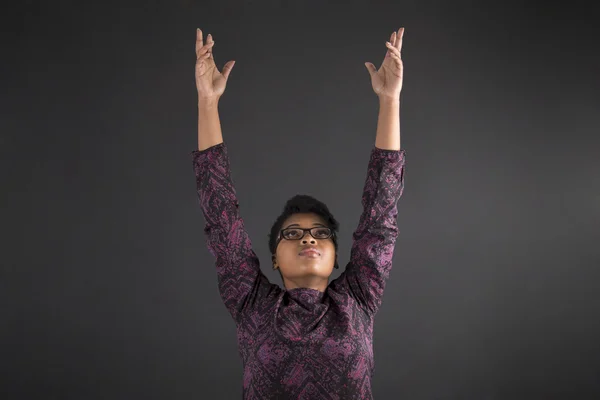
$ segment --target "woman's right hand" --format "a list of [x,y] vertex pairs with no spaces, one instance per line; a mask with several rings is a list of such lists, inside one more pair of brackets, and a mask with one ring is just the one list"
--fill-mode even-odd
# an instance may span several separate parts
[[196,55],[197,59],[195,67],[195,77],[199,100],[212,100],[220,98],[225,90],[227,79],[236,61],[230,61],[225,64],[222,73],[217,70],[212,51],[214,44],[211,34],[208,35],[206,44],[203,43],[202,31],[197,28],[196,47]]

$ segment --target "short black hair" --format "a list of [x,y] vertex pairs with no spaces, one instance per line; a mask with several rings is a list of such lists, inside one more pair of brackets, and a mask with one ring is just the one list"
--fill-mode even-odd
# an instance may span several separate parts
[[[337,234],[339,230],[339,223],[329,210],[326,204],[311,196],[298,194],[288,200],[285,205],[282,212],[277,218],[271,228],[269,236],[269,249],[274,259],[278,243],[277,238],[279,233],[285,220],[290,216],[297,213],[314,213],[324,218],[327,226],[331,229],[332,233],[331,239],[332,239],[337,254],[338,247]],[[336,255],[334,268],[338,269],[339,267]],[[279,268],[278,270],[283,282],[283,277]]]

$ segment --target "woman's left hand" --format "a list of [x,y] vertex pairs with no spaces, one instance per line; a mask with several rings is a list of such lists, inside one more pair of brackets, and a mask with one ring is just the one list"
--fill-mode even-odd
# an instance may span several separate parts
[[371,62],[364,63],[371,76],[373,91],[381,98],[387,98],[397,100],[399,99],[402,86],[403,76],[403,63],[401,57],[401,51],[404,28],[400,28],[397,33],[393,31],[389,42],[385,42],[388,50],[386,54],[383,63],[378,71]]

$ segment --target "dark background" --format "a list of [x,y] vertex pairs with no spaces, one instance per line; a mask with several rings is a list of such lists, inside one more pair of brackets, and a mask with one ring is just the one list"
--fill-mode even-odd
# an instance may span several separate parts
[[348,260],[351,238],[361,211],[360,199],[370,150],[374,146],[378,106],[364,62],[381,65],[390,33],[405,26],[403,53],[405,72],[401,106],[401,136],[407,159],[404,194],[398,203],[400,233],[382,307],[375,321],[373,394],[376,399],[593,399],[600,393],[600,143],[599,12],[590,2],[292,1],[180,1],[142,2],[26,1],[13,4],[2,13],[0,156],[2,248],[0,279],[0,399],[240,399],[243,373],[234,324],[219,297],[214,260],[206,247],[190,152],[197,147],[197,101],[194,77],[196,27],[213,34],[218,69],[229,60],[237,60],[220,103],[220,116],[242,214],[262,269],[272,282],[283,284],[270,263],[267,232],[287,199],[298,193],[310,194],[325,202],[341,223],[339,276]]

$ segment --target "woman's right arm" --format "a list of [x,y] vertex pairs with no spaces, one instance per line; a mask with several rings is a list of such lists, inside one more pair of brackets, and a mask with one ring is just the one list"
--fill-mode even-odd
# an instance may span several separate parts
[[197,28],[196,43],[195,47],[196,52],[195,77],[198,95],[198,146],[199,150],[204,150],[210,147],[223,142],[218,111],[218,103],[220,98],[223,94],[230,74],[236,61],[230,61],[225,64],[221,73],[217,69],[213,53],[215,43],[210,33],[207,37],[206,43],[204,43],[202,31]]
[[205,222],[204,232],[208,249],[214,257],[218,281],[218,289],[222,300],[237,325],[243,315],[252,312],[252,307],[259,306],[265,298],[278,294],[278,286],[269,282],[268,278],[261,272],[259,260],[253,249],[239,210],[239,204],[231,175],[229,158],[226,144],[222,142],[203,150],[192,151],[193,164],[197,185],[197,194]]
[[198,92],[198,149],[192,152],[194,170],[196,177],[198,197],[206,224],[204,230],[209,251],[215,258],[219,292],[226,307],[237,323],[248,308],[258,303],[256,300],[277,293],[278,286],[270,283],[260,269],[259,261],[255,253],[241,217],[235,188],[231,177],[227,146],[223,141],[218,110],[218,101],[224,90],[227,76],[231,70],[231,62],[226,64],[222,75],[216,68],[212,55],[206,55],[214,43],[209,34],[207,45],[202,45],[202,31],[198,31],[196,45],[197,60],[196,67],[196,80]]
[[198,106],[198,149],[201,151],[223,142],[222,134],[218,110],[218,99],[199,99]]

